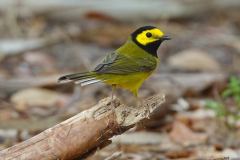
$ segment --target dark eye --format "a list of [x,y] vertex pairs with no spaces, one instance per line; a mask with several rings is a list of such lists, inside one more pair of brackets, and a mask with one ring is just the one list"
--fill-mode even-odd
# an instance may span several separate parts
[[148,38],[152,37],[152,34],[149,32],[147,32],[146,35]]

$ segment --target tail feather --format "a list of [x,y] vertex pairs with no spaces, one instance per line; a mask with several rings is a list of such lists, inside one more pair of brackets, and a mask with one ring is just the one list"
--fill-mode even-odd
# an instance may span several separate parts
[[102,81],[97,79],[96,78],[96,73],[92,72],[86,72],[84,73],[78,73],[66,75],[59,78],[58,81],[58,82],[62,83],[60,82],[67,82],[72,81],[76,83],[77,84],[81,84],[79,85],[83,86],[95,83]]
[[96,83],[101,82],[101,80],[94,79],[96,80],[86,81],[81,83],[81,86],[84,86]]
[[74,81],[76,82],[74,83],[79,84],[89,81],[96,80],[96,78],[85,78],[87,79],[82,79]]
[[67,81],[70,80],[74,80],[78,79],[85,78],[89,77],[91,72],[86,72],[84,73],[79,73],[71,74],[63,76],[58,79],[59,82],[63,82],[67,80]]

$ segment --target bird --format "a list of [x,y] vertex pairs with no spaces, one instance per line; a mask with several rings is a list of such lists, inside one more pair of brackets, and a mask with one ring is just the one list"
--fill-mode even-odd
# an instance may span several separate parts
[[137,29],[131,33],[127,40],[124,44],[114,51],[109,53],[103,59],[93,70],[85,72],[70,74],[62,76],[57,80],[60,82],[72,81],[83,86],[93,84],[98,82],[102,82],[108,85],[111,85],[113,89],[112,94],[115,88],[122,88],[128,90],[136,97],[138,97],[138,91],[141,86],[146,79],[155,71],[160,61],[157,52],[158,49],[163,42],[171,39],[170,36],[163,34],[165,33],[158,28],[153,26],[142,26]]

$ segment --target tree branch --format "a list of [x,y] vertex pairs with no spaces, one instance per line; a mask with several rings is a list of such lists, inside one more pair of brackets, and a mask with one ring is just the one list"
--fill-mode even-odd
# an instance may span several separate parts
[[4,159],[5,160],[17,160],[21,159],[28,160],[26,159],[37,160],[51,160],[60,159],[62,160],[78,158],[84,158],[95,152],[96,149],[101,148],[111,143],[109,139],[115,135],[121,134],[127,130],[133,127],[134,125],[142,120],[147,118],[152,112],[163,104],[165,100],[165,96],[161,94],[149,98],[144,101],[144,105],[140,107],[136,108],[130,107],[120,103],[118,99],[114,98],[115,109],[111,103],[111,98],[107,98],[102,100],[96,105],[89,109],[84,111],[65,121],[53,127],[46,130],[32,138],[0,152],[0,160]]

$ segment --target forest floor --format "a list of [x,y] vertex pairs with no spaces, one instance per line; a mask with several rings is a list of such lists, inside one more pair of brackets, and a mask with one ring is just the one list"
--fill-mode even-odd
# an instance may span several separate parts
[[[161,62],[157,70],[152,77],[147,80],[139,91],[141,99],[159,93],[163,93],[167,95],[166,103],[161,111],[156,112],[146,121],[124,134],[113,138],[113,143],[107,147],[96,152],[87,160],[116,159],[150,160],[165,159],[221,159],[240,158],[240,125],[239,121],[240,93],[240,81],[238,77],[240,73],[240,12],[214,12],[207,16],[203,14],[196,16],[152,19],[143,19],[132,22],[116,19],[108,15],[96,12],[88,12],[82,19],[72,18],[50,17],[44,14],[18,15],[16,11],[0,13],[0,150],[4,149],[29,138],[54,125],[94,105],[101,99],[111,95],[111,88],[103,84],[96,84],[82,88],[71,83],[65,84],[60,84],[56,81],[61,75],[89,70],[94,67],[105,54],[113,51],[122,44],[133,30],[142,25],[155,25],[173,38],[162,45],[159,50],[159,55]],[[125,104],[134,104],[134,97],[126,91],[118,89],[116,94]]]

